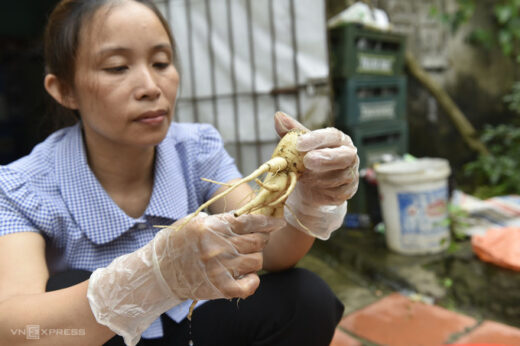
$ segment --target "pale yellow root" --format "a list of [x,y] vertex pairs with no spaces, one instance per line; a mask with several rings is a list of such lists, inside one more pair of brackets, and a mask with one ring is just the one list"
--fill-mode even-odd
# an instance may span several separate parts
[[[183,227],[203,210],[213,203],[219,199],[224,197],[232,191],[242,184],[247,183],[268,172],[277,172],[283,170],[287,167],[287,162],[284,158],[280,157],[275,157],[268,161],[262,165],[256,170],[248,176],[240,180],[233,184],[230,188],[223,192],[215,196],[203,204],[193,213],[186,217],[184,221],[176,228],[177,230]],[[194,300],[191,305],[189,311],[187,318],[191,321],[192,314],[195,307],[198,301]]]
[[255,195],[256,197],[256,193],[257,192],[253,191],[252,192],[246,195],[240,200],[240,204],[244,203],[246,200],[250,200],[254,198]]
[[276,192],[272,192],[266,189],[261,189],[256,197],[234,212],[234,216],[239,216],[243,214],[250,213],[256,207],[261,206],[265,206],[274,200],[278,199],[279,196],[284,194],[285,189],[286,191],[287,185],[288,175],[285,173],[282,173],[273,175],[268,174],[266,178],[266,183],[269,185],[274,185],[282,188]]
[[[298,179],[304,170],[303,159],[303,153],[298,152],[295,145],[298,136],[306,132],[305,130],[291,130],[282,138],[274,152],[272,158],[248,176],[231,185],[227,184],[221,184],[229,187],[228,189],[212,198],[200,206],[195,212],[191,214],[176,228],[180,229],[196,216],[202,211],[217,200],[224,197],[240,185],[254,180],[261,188],[256,197],[234,212],[234,216],[246,214],[257,214],[270,215],[276,217],[283,217],[284,209],[284,202],[295,187]],[[191,320],[192,314],[197,303],[196,299],[191,304],[187,318]],[[267,173],[263,182],[258,179],[261,175]],[[214,182],[206,178],[205,181]]]
[[256,170],[248,176],[240,180],[233,184],[230,188],[219,194],[213,197],[206,202],[201,205],[196,211],[186,217],[183,222],[176,227],[177,230],[183,227],[195,217],[203,210],[219,199],[224,197],[235,189],[243,183],[247,183],[267,172],[282,170],[287,167],[287,161],[281,157],[277,157],[270,160],[263,164]]
[[[275,194],[265,190],[260,191],[255,198],[239,209],[235,212],[235,216],[239,216],[245,214],[259,214],[277,217],[283,217],[283,209],[284,203],[290,193],[294,190],[297,181],[296,174],[291,171],[287,174],[277,176],[273,180],[279,183],[284,188],[279,193]],[[281,214],[279,210],[279,209],[281,209]]]
[[285,193],[275,201],[268,204],[269,207],[275,207],[281,204],[283,204],[290,194],[295,188],[296,187],[297,179],[296,173],[292,172],[289,172],[289,183]]
[[255,179],[255,182],[262,188],[271,192],[277,192],[281,190],[281,187],[274,185],[265,183],[258,179]]
[[272,214],[273,217],[282,218],[284,217],[284,208],[275,208]]
[[231,187],[234,185],[232,184],[220,182],[205,178],[201,178],[201,180],[212,183],[217,185],[228,186],[226,187]]
[[187,314],[187,318],[190,322],[191,321],[192,315],[196,305],[198,302],[198,300],[193,300],[190,306],[188,316]]

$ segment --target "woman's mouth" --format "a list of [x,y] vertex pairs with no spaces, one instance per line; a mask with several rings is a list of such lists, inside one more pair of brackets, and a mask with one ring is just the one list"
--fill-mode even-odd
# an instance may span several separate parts
[[164,121],[167,116],[167,111],[165,110],[154,110],[156,111],[151,111],[143,113],[144,114],[139,115],[135,121],[136,121],[143,124],[152,125],[156,125],[160,124]]

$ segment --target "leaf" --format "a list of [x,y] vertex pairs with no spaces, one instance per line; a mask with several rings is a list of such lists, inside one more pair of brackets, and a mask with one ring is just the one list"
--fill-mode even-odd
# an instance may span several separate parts
[[447,24],[451,23],[451,18],[449,14],[444,13],[440,15],[440,19],[442,23]]
[[453,280],[450,278],[444,278],[443,281],[443,286],[447,288],[448,288],[452,287],[453,283]]
[[507,28],[512,34],[516,39],[520,38],[520,16],[518,16],[514,18],[508,23]]
[[458,251],[460,247],[458,244],[452,241],[449,246],[447,250],[448,253],[454,253]]
[[437,6],[433,5],[432,5],[429,10],[429,16],[432,17],[438,17],[439,13],[439,10]]
[[494,12],[497,19],[500,24],[504,24],[505,23],[511,18],[513,11],[512,5],[504,4],[506,5],[496,5],[494,9]]
[[452,221],[451,222],[450,218],[445,218],[439,221],[435,222],[435,226],[442,227],[447,227],[451,225]]
[[511,32],[508,31],[504,29],[503,29],[501,30],[500,30],[498,35],[499,37],[499,42],[501,46],[504,55],[506,56],[510,56],[513,50],[512,37],[513,39]]
[[487,49],[488,49],[492,48],[493,44],[493,38],[491,32],[485,29],[479,28],[471,32],[469,36],[469,42],[472,43],[477,44],[481,44]]

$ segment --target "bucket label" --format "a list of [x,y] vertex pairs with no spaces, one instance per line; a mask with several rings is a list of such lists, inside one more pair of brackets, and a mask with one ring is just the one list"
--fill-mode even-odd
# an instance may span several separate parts
[[447,210],[448,190],[447,186],[437,189],[428,191],[397,193],[399,208],[401,231],[401,244],[406,247],[422,245],[433,246],[440,246],[439,242],[448,236],[449,231],[445,221],[448,216]]

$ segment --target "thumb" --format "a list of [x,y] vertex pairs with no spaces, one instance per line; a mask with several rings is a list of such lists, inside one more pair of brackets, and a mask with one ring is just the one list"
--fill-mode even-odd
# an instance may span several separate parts
[[293,118],[286,114],[280,111],[276,112],[274,117],[275,129],[279,136],[282,137],[290,130],[296,128],[309,130],[299,122]]

